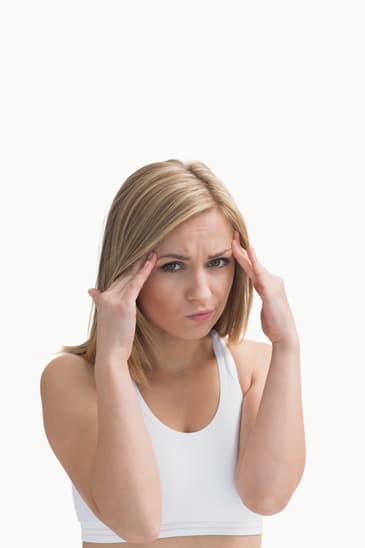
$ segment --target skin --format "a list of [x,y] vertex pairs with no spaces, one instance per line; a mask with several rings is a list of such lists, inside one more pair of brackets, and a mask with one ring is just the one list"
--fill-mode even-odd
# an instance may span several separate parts
[[[167,383],[179,392],[178,387],[186,386],[185,380],[193,373],[213,359],[210,331],[225,309],[234,278],[235,262],[240,262],[243,268],[242,251],[236,250],[233,244],[234,234],[233,228],[218,209],[213,208],[195,216],[182,224],[169,234],[154,250],[158,258],[153,260],[153,267],[138,296],[137,305],[151,322],[158,348],[157,359],[151,378],[157,387]],[[149,543],[137,544],[141,548],[160,546],[166,548],[223,548],[261,548],[261,535],[246,535],[242,536],[228,535],[203,535],[162,538]],[[184,317],[204,308],[214,308],[214,313],[210,319],[200,324]],[[192,394],[202,392],[202,384],[206,384],[207,375],[189,377],[202,380],[189,385]],[[155,408],[159,394],[158,389],[151,394],[147,394],[150,407]],[[176,253],[190,257],[190,261],[170,257],[159,258],[166,253]],[[110,547],[110,544],[83,542],[83,548]],[[115,547],[126,548],[137,545],[128,543],[115,543]],[[229,250],[213,259],[207,257],[221,250]],[[240,385],[243,393],[247,390],[247,386]],[[202,422],[198,412],[195,420]],[[170,264],[163,272],[161,267]],[[227,264],[222,258],[230,260]]]
[[[175,378],[194,369],[211,357],[211,344],[209,332],[224,311],[233,282],[235,266],[232,244],[234,233],[233,228],[218,209],[213,208],[196,215],[173,230],[155,249],[157,256],[154,266],[139,294],[137,301],[139,308],[152,323],[158,350],[158,360],[154,368],[153,376],[157,379],[165,380]],[[193,321],[185,316],[200,310],[213,308],[214,312],[209,320],[199,323]],[[171,257],[159,258],[166,253],[177,253],[191,258],[189,261]],[[209,261],[208,256],[224,250],[228,250]]]

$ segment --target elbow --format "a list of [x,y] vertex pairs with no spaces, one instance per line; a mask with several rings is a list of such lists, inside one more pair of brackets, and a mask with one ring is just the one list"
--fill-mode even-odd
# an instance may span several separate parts
[[288,503],[288,500],[282,501],[284,500],[279,501],[277,498],[269,497],[260,497],[262,498],[253,497],[251,498],[246,495],[244,496],[239,491],[239,495],[243,503],[248,509],[257,514],[264,516],[268,516],[273,515],[280,512],[285,509]]
[[284,503],[280,503],[277,501],[265,500],[260,501],[247,501],[244,503],[247,508],[253,512],[263,516],[268,516],[273,515],[279,513],[284,510],[287,505],[287,501]]
[[125,516],[120,516],[111,520],[103,518],[102,521],[106,525],[119,536],[127,542],[133,544],[145,544],[153,542],[159,538],[160,527],[155,525],[147,527],[148,520],[138,520],[138,522],[133,522],[133,524],[129,518],[127,525],[125,520]]
[[139,535],[127,536],[129,537],[124,539],[131,544],[146,544],[151,543],[157,540],[159,535],[159,534],[152,533],[154,534],[148,535]]
[[145,535],[145,539],[142,541],[138,540],[134,542],[140,542],[149,543],[155,541],[159,538],[160,528],[162,526],[158,525],[149,529]]
[[160,528],[160,524],[157,528],[157,526],[150,527],[144,530],[145,531],[140,530],[140,531],[137,535],[134,531],[134,534],[130,534],[128,539],[125,539],[129,542],[139,544],[150,543],[157,540],[159,538]]
[[[144,529],[143,534],[137,538],[135,538],[132,542],[132,540],[129,542],[140,543],[150,543],[157,540],[159,537],[161,525],[160,519],[158,525],[155,520],[148,522],[152,524],[152,525]],[[148,523],[147,519],[145,519],[145,523]]]
[[158,539],[159,535],[159,530],[154,529],[146,531],[139,530],[138,532],[134,531],[120,530],[120,527],[110,527],[117,535],[124,539],[127,543],[136,544],[147,544],[152,542]]
[[280,493],[279,489],[276,490],[276,494],[271,491],[270,493],[263,492],[260,497],[257,492],[252,497],[252,493],[243,492],[241,485],[236,480],[236,489],[244,505],[253,512],[265,516],[270,516],[281,512],[286,508],[294,492],[300,481],[304,470],[304,465],[302,471],[295,483],[289,489],[286,485],[286,489]]

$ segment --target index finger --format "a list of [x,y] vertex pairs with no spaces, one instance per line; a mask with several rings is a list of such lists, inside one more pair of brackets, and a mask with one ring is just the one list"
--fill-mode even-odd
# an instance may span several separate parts
[[151,253],[147,254],[128,269],[128,272],[124,272],[121,274],[110,284],[109,289],[119,288],[130,281],[141,273],[143,273],[143,277],[145,274],[145,269],[149,267],[151,263],[154,264],[156,256],[156,252],[152,252],[152,256],[148,261],[148,258]]

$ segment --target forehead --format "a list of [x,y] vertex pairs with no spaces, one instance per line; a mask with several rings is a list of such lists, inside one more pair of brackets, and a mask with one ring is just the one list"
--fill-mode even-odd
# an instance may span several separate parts
[[210,237],[219,235],[223,237],[224,240],[226,236],[229,240],[233,234],[233,229],[231,225],[227,220],[221,211],[215,208],[197,214],[182,223],[166,236],[161,243],[165,244],[172,243],[179,240],[190,240],[196,237]]

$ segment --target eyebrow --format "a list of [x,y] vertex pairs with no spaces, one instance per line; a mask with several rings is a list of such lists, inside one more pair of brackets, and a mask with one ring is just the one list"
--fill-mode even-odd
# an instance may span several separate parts
[[[184,256],[179,254],[171,253],[167,253],[169,254],[166,254],[158,256],[157,260],[168,257],[172,258],[176,258],[184,260],[191,260],[191,257]],[[212,259],[224,254],[225,253],[232,250],[231,249],[231,248],[224,250],[208,256],[208,259]]]

